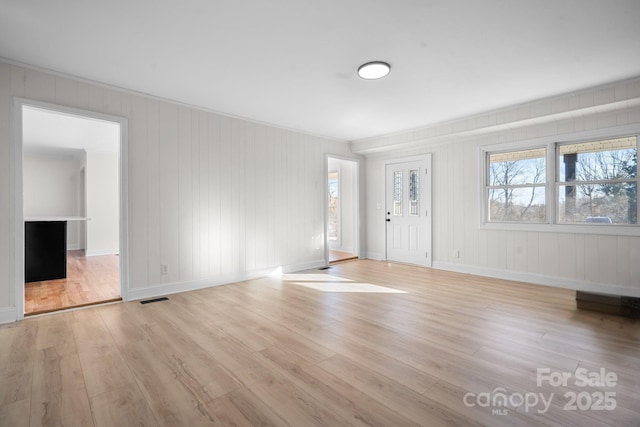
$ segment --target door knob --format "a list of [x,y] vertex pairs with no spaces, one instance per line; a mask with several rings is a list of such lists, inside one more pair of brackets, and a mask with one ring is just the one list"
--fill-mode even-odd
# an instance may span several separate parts
[[387,222],[391,222],[391,219],[387,218],[386,221]]

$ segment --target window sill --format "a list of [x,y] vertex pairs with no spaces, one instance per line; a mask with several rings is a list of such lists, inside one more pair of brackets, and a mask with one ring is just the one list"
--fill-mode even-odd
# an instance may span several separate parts
[[480,230],[499,230],[508,231],[531,232],[561,233],[582,234],[604,235],[617,236],[640,236],[640,225],[602,225],[562,224],[540,224],[506,223],[490,222],[492,223],[484,223],[480,225]]

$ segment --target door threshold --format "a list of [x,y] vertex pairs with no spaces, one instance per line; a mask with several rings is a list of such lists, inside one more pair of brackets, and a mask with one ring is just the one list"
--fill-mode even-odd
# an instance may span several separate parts
[[335,260],[329,262],[330,265],[338,264],[339,263],[352,261],[357,260],[360,258],[357,256],[352,256],[354,257],[342,258]]
[[25,318],[32,316],[34,316],[53,313],[63,311],[82,308],[86,308],[94,306],[112,303],[117,302],[122,302],[122,297],[98,301],[80,304],[62,307],[42,310],[38,310],[24,314]]

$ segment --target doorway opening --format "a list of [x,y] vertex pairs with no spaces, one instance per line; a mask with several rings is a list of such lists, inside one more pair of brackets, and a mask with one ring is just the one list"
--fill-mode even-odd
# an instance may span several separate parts
[[123,151],[126,120],[109,116],[37,102],[19,100],[16,105],[19,133],[17,151],[20,158],[18,163],[16,220],[17,224],[17,255],[18,284],[17,299],[18,313],[26,316],[122,300],[125,274],[122,253],[124,237],[123,176]]
[[358,178],[358,161],[328,156],[327,161],[327,172],[326,233],[326,246],[327,250],[326,259],[328,264],[358,259],[359,255],[359,201]]

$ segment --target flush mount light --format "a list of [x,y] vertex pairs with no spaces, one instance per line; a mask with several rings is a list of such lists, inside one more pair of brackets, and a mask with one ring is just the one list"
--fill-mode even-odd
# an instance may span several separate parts
[[390,70],[390,66],[388,63],[380,61],[373,61],[361,65],[358,69],[358,73],[359,77],[369,80],[378,79],[384,77],[389,74]]

